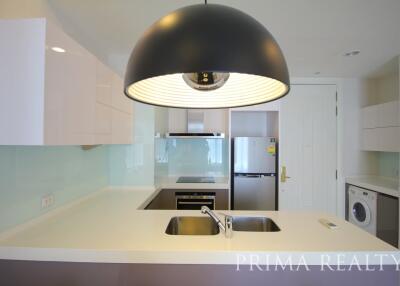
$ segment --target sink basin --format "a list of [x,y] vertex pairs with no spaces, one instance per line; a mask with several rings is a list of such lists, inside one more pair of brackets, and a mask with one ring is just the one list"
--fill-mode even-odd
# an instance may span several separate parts
[[211,218],[207,217],[195,217],[183,216],[181,217],[175,217],[171,218],[166,230],[166,234],[173,235],[215,235],[219,233],[219,228],[215,222]]
[[253,217],[237,216],[233,216],[233,218],[232,227],[234,231],[260,232],[275,232],[280,231],[280,229],[275,223],[272,219],[265,217]]

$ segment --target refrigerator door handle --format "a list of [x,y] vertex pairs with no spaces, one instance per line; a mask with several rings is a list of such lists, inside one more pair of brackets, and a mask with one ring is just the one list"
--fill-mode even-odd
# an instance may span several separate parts
[[260,178],[264,176],[260,174],[236,174],[234,175],[238,177],[249,178]]
[[258,174],[244,174],[238,173],[233,175],[236,177],[253,178],[272,177],[274,177],[277,175],[274,173]]
[[262,176],[263,175],[258,175],[260,174],[256,175],[249,174],[245,176],[248,178],[261,178]]

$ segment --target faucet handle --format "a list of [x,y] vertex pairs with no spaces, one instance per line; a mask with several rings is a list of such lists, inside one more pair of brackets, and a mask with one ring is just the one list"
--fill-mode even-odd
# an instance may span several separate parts
[[225,237],[227,238],[231,238],[233,234],[233,217],[229,215],[225,215]]
[[201,213],[206,214],[208,214],[215,222],[222,231],[225,232],[225,227],[224,225],[216,214],[211,210],[207,207],[206,206],[202,206],[201,211]]
[[233,235],[233,217],[230,215],[226,214],[222,212],[218,212],[218,214],[224,216],[225,230],[225,237],[227,238],[231,238]]
[[205,214],[209,211],[211,210],[206,206],[203,205],[201,208],[201,213],[204,214]]

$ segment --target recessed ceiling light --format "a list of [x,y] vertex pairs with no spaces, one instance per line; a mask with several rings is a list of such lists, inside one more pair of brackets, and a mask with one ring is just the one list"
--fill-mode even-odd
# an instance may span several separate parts
[[51,50],[53,50],[55,52],[61,53],[65,53],[66,51],[66,50],[60,47],[52,47]]
[[360,51],[358,50],[352,50],[354,51],[346,52],[344,55],[345,57],[349,57],[356,56],[360,54]]

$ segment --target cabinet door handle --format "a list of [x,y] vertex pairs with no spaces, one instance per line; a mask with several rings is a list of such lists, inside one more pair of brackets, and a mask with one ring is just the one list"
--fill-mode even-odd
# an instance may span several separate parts
[[178,204],[183,205],[211,205],[214,203],[210,202],[203,202],[194,201],[190,202],[178,202]]

